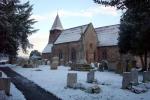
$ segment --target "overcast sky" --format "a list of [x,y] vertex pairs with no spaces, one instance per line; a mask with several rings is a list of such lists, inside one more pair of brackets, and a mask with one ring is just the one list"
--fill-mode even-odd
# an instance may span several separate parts
[[[81,25],[87,24],[91,22],[94,26],[95,27],[105,26],[108,25],[119,24],[120,19],[121,11],[117,11],[116,8],[110,7],[106,7],[98,5],[93,2],[93,0],[29,0],[31,5],[32,3],[33,5],[33,14],[31,17],[37,20],[38,22],[33,26],[37,29],[39,29],[39,31],[31,36],[29,38],[30,41],[34,46],[32,50],[35,49],[40,51],[41,53],[42,51],[48,42],[49,32],[56,16],[58,12],[60,19],[64,29],[65,29]],[[28,0],[22,0],[23,2]],[[21,53],[20,53],[21,55],[23,54]]]

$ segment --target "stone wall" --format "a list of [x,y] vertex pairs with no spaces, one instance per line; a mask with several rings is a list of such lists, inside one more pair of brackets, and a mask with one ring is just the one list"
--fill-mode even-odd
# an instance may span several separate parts
[[70,43],[66,43],[58,44],[54,45],[53,50],[52,49],[53,55],[51,56],[58,56],[59,58],[59,53],[62,52],[62,58],[60,58],[64,60],[64,63],[69,63],[67,62],[71,61],[71,51],[73,48],[76,52],[76,60],[73,62],[77,62],[77,61],[79,57],[80,42],[68,42]]
[[96,56],[97,54],[96,49],[97,51],[97,38],[96,33],[92,24],[89,24],[89,25],[86,31],[85,30],[84,40],[83,38],[84,41],[85,55],[87,62],[88,63],[95,62],[97,58]]
[[[102,60],[107,60],[109,65],[108,65],[110,70],[115,70],[116,68],[117,62],[120,58],[120,55],[119,50],[117,46],[107,46],[105,47],[98,47],[97,50],[97,59],[98,57],[97,61],[100,62]],[[106,52],[105,54],[103,53]]]

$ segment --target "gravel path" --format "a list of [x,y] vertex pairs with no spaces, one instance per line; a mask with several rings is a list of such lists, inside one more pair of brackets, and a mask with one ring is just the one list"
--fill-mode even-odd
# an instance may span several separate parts
[[11,80],[13,83],[17,88],[18,89],[22,92],[26,99],[27,100],[61,100],[54,95],[49,92],[46,91],[31,81],[17,73],[8,67],[0,67],[0,71],[1,70],[9,77],[11,77]]

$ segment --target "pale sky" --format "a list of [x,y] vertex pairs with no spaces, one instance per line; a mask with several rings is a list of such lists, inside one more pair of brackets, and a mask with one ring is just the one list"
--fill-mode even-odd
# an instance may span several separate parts
[[[78,26],[81,25],[87,24],[91,22],[94,26],[95,27],[105,26],[108,25],[119,24],[120,21],[121,11],[117,11],[116,8],[110,7],[105,7],[94,3],[93,0],[29,0],[31,5],[32,3],[33,5],[33,12],[32,10],[33,15],[31,17],[38,21],[34,26],[37,29],[39,29],[39,31],[30,36],[29,39],[30,41],[34,46],[32,50],[38,50],[38,51],[42,52],[42,51],[48,42],[49,32],[49,31],[51,28],[55,18],[58,12],[62,24],[64,29],[65,29]],[[23,55],[24,56],[22,53],[19,53],[19,55]],[[28,0],[20,0],[23,1],[23,2]],[[29,54],[30,52],[31,50],[29,50]]]

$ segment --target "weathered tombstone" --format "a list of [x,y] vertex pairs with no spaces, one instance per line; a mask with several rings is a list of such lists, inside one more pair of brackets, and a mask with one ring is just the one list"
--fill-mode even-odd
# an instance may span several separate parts
[[144,71],[143,74],[143,82],[150,81],[150,71]]
[[2,72],[0,70],[0,77],[2,77]]
[[74,87],[77,83],[77,73],[68,73],[67,78],[67,87],[71,88],[75,88]]
[[93,83],[95,79],[94,77],[95,71],[94,70],[90,71],[87,75],[87,82],[89,83]]
[[1,90],[0,91],[0,100],[8,100],[7,95],[6,97],[5,91]]
[[64,65],[64,59],[60,59],[60,65]]
[[10,87],[11,79],[9,78],[0,78],[0,90],[4,90],[7,95],[10,95]]
[[52,60],[51,69],[57,69],[57,67],[59,63],[59,58],[57,57],[53,57]]
[[104,68],[100,62],[99,65],[98,70],[100,71],[104,71]]
[[136,68],[132,68],[131,71],[132,83],[135,85],[139,84],[138,83],[138,70]]
[[129,72],[123,72],[123,75],[122,86],[123,89],[129,88],[127,87],[131,84],[132,78],[131,77],[131,73]]

